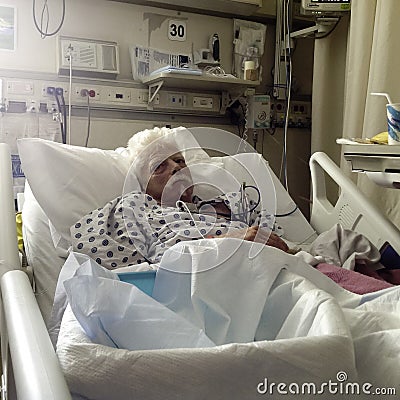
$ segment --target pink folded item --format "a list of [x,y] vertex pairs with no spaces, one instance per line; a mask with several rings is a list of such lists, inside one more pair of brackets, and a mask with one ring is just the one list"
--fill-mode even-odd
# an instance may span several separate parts
[[393,286],[393,285],[385,281],[374,278],[355,271],[342,268],[331,264],[321,263],[316,266],[316,268],[325,275],[331,278],[335,282],[348,291],[358,294],[364,294],[373,292]]

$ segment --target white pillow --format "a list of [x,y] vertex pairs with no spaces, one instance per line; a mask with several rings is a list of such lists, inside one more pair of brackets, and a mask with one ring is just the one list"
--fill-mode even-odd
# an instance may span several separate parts
[[[18,147],[23,170],[35,197],[51,223],[53,241],[56,247],[67,249],[71,241],[70,234],[70,227],[83,216],[95,209],[103,206],[109,201],[131,190],[140,190],[139,185],[125,180],[129,171],[130,163],[124,152],[67,145],[37,138],[26,138],[18,140]],[[244,154],[231,157],[195,157],[191,154],[188,161],[192,172],[193,180],[196,185],[195,193],[204,200],[229,191],[237,191],[244,180],[248,184],[255,184],[247,170],[252,163],[254,171],[254,161],[260,162],[260,156],[256,154]],[[250,193],[252,197],[256,193]]]
[[[18,147],[23,170],[35,197],[48,218],[56,234],[52,237],[59,236],[58,246],[67,249],[71,241],[70,234],[70,227],[83,216],[97,208],[102,207],[109,201],[123,194],[128,189],[138,189],[125,182],[130,166],[129,158],[122,152],[81,147],[62,144],[37,138],[18,139]],[[283,192],[284,196],[278,196],[278,204],[285,210],[293,209],[290,198],[281,186],[265,161],[257,153],[244,153],[229,157],[209,157],[205,155],[198,157],[190,154],[188,162],[195,184],[203,183],[194,192],[204,200],[227,191],[237,191],[243,182],[265,188],[267,192],[262,198],[262,206],[273,210],[276,204],[274,187],[278,192]],[[248,190],[248,193],[255,201],[258,197],[255,191]]]
[[[276,197],[272,177],[273,174],[268,165],[267,161],[263,159],[261,155],[257,153],[240,153],[232,156],[212,157],[209,160],[205,159],[197,161],[189,165],[192,177],[195,184],[194,194],[199,196],[202,199],[207,199],[232,191],[238,192],[244,182],[247,185],[254,185],[263,191],[262,206],[267,209],[274,210]],[[257,201],[260,195],[253,189],[247,189],[246,192],[250,199]]]
[[70,227],[84,215],[97,208],[102,207],[109,201],[121,195],[126,175],[129,168],[129,162],[127,158],[115,151],[81,147],[62,144],[38,138],[25,138],[18,140],[18,149],[24,173],[35,197],[59,235],[62,241],[70,243]]

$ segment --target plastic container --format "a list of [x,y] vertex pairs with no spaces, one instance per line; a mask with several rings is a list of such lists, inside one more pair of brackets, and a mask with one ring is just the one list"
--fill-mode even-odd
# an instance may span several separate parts
[[133,272],[119,273],[118,276],[121,281],[133,284],[145,293],[150,296],[152,296],[155,281],[156,271],[145,271]]
[[256,81],[257,79],[257,72],[254,61],[245,61],[244,64],[244,79],[247,80]]
[[387,112],[388,134],[388,145],[400,145],[400,103],[386,104]]

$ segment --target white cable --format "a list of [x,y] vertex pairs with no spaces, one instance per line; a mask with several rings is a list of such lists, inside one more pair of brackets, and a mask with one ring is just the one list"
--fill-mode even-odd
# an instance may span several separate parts
[[88,92],[87,97],[87,132],[85,142],[85,147],[88,147],[88,145],[90,134],[91,117],[90,102],[90,97]]
[[226,75],[226,73],[225,71],[222,67],[218,66],[207,66],[204,68],[204,72],[208,74],[214,75],[215,76]]
[[291,98],[292,80],[292,61],[290,43],[290,32],[289,17],[290,19],[289,8],[290,2],[291,1],[287,0],[287,15],[286,13],[287,21],[287,31],[285,36],[285,40],[288,39],[287,47],[289,55],[288,59],[289,65],[287,97],[286,123],[285,124],[285,153],[286,157],[285,170],[285,188],[288,192],[288,182],[287,159],[287,151],[288,129],[288,125],[290,113]]
[[[281,163],[280,178],[282,174],[282,169],[284,174],[284,180],[283,184],[286,190],[288,190],[287,163],[287,150],[288,130],[288,126],[290,111],[291,94],[292,78],[292,63],[290,51],[290,43],[286,43],[288,42],[290,37],[289,14],[289,8],[290,2],[291,1],[287,0],[284,9],[284,33],[283,31],[285,47],[284,57],[286,76],[286,99],[285,122],[283,140],[283,150]],[[289,53],[289,57],[287,57],[287,50]]]
[[282,18],[282,0],[276,0],[276,21],[275,54],[274,73],[274,77],[273,94],[277,99],[279,96],[280,84],[281,78],[280,74],[281,52],[282,41],[281,40]]
[[288,68],[287,55],[286,36],[288,28],[287,25],[287,7],[288,1],[286,0],[284,7],[284,21],[283,28],[284,52],[285,72],[285,76],[286,86],[285,91],[286,99],[285,122],[283,140],[283,166],[284,180],[283,185],[287,191],[287,136],[288,118],[289,114],[288,99],[289,95],[288,90]]
[[[279,33],[279,38],[281,46],[282,44],[282,38],[283,36],[284,60],[284,67],[286,85],[285,90],[285,97],[287,97],[287,70],[286,47],[286,41],[285,37],[286,33],[286,12],[285,1],[287,0],[282,0],[281,6],[282,20],[281,26],[282,26],[281,30]],[[285,124],[283,134],[283,147],[281,159],[280,171],[279,176],[279,180],[282,181],[282,173],[286,175],[285,169],[286,149],[286,122]],[[287,114],[285,112],[285,121],[287,120],[286,116]],[[281,183],[285,186],[284,182]]]
[[72,101],[72,49],[73,48],[69,49],[69,84],[68,105],[68,111],[69,109],[68,116],[68,134],[67,143],[71,145],[71,121]]
[[[40,28],[41,38],[44,39],[46,38],[44,32],[48,33],[49,19],[49,14],[47,0],[46,0],[43,6],[41,14]],[[43,31],[43,20],[45,13],[47,17],[46,20],[46,29],[47,30]],[[34,17],[35,19],[35,14]]]

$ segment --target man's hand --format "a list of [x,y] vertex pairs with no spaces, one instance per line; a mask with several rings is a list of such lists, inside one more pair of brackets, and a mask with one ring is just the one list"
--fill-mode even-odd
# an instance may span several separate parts
[[260,228],[257,226],[253,226],[248,228],[242,229],[232,229],[226,234],[218,237],[224,237],[237,238],[246,240],[265,244],[282,250],[287,252],[289,248],[285,242],[280,237],[268,230]]

